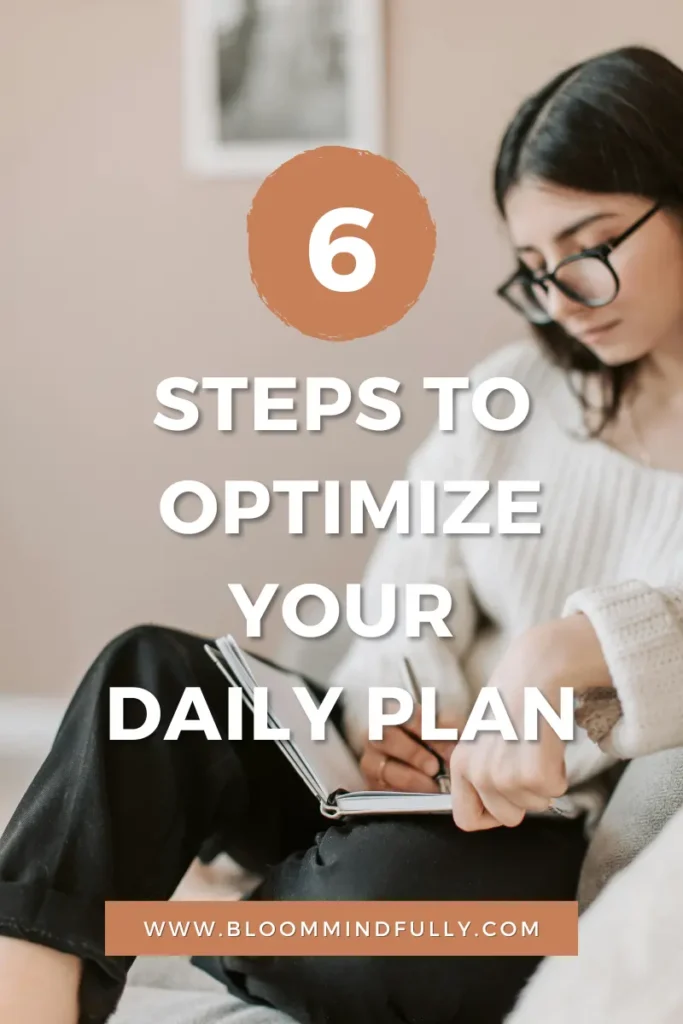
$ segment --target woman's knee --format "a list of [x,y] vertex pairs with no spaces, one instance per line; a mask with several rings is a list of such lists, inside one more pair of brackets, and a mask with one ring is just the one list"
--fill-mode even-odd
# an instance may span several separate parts
[[[162,705],[176,706],[179,696],[178,689],[189,682],[187,668],[181,647],[173,631],[161,626],[144,624],[130,628],[111,639],[92,662],[75,693],[73,703],[80,708],[103,709],[111,707],[113,691],[119,688],[138,688],[151,692]],[[143,708],[141,702],[127,700],[126,706]]]
[[151,651],[158,655],[160,651],[167,647],[172,637],[173,631],[163,626],[149,623],[143,623],[131,627],[114,636],[104,647],[96,660],[102,659],[109,660],[122,657],[136,659],[143,651]]
[[585,844],[580,820],[565,822],[530,819],[515,829],[484,830],[472,833],[461,833],[447,814],[366,819],[333,827],[321,834],[294,875],[294,887],[304,894],[290,897],[326,900],[457,900],[572,899]]
[[[452,820],[432,820],[427,827],[415,818],[400,819],[387,817],[338,825],[318,834],[316,842],[303,859],[295,863],[294,870],[284,882],[293,895],[281,898],[333,900],[414,900],[439,898],[438,891],[450,873],[453,851],[446,837],[454,828]],[[435,878],[441,880],[435,890]]]

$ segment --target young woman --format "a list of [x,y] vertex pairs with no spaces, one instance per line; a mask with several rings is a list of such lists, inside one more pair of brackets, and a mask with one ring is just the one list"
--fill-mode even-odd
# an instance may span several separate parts
[[[456,433],[433,433],[410,463],[414,479],[541,479],[544,530],[540,536],[382,537],[365,578],[370,598],[381,582],[440,581],[454,593],[453,639],[356,641],[333,679],[349,689],[345,724],[371,786],[433,790],[436,762],[407,729],[390,729],[381,745],[366,742],[361,709],[366,686],[399,681],[400,658],[409,653],[421,684],[438,686],[445,720],[464,716],[482,682],[498,687],[515,717],[525,685],[537,685],[555,702],[561,685],[575,687],[585,729],[567,746],[548,730],[538,742],[507,743],[494,734],[452,747],[453,818],[374,819],[324,828],[315,803],[274,746],[250,742],[210,744],[193,732],[170,744],[157,733],[132,745],[107,741],[108,689],[123,684],[148,687],[158,698],[167,722],[185,685],[200,685],[218,721],[224,711],[224,681],[205,656],[201,638],[158,627],[139,627],[113,640],[92,665],[73,697],[50,754],[24,797],[0,844],[0,1012],[16,1024],[101,1024],[119,1000],[131,958],[106,957],[103,950],[103,901],[169,898],[197,851],[221,848],[265,877],[252,899],[573,899],[587,839],[605,798],[597,777],[617,762],[683,743],[683,576],[676,570],[683,539],[683,72],[652,51],[630,48],[598,56],[562,73],[521,107],[504,136],[495,172],[496,197],[515,249],[517,268],[499,292],[531,323],[536,339],[505,349],[476,367],[472,381],[498,375],[519,379],[533,396],[532,420],[513,434],[489,434],[463,412]],[[499,1024],[538,962],[533,957],[460,958],[252,958],[213,958],[208,968],[243,998],[279,1007],[301,1022],[397,1024]],[[553,797],[565,793],[577,817],[561,818],[548,809]]]

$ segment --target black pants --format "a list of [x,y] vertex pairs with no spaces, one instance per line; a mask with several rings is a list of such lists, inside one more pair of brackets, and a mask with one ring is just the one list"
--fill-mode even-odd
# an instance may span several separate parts
[[[202,732],[184,732],[176,742],[162,739],[185,686],[200,686],[220,729],[227,712],[226,682],[204,652],[202,638],[152,626],[135,628],[112,641],[94,662],[70,702],[51,749],[0,840],[0,934],[28,939],[84,959],[80,995],[80,1024],[100,1024],[114,1012],[133,958],[104,956],[104,900],[168,900],[197,853],[222,850],[265,878],[251,898],[286,900],[476,900],[573,899],[585,845],[581,820],[526,819],[519,827],[462,833],[448,816],[363,819],[327,826],[314,799],[274,744],[251,740],[247,718],[242,742],[208,741]],[[337,958],[307,957],[202,958],[200,964],[248,1001],[272,1004],[306,1024],[499,1024],[537,964],[538,957]],[[109,687],[144,686],[156,696],[162,708],[161,725],[150,737],[137,741],[109,740]],[[141,724],[143,712],[138,701],[127,703],[126,725]]]

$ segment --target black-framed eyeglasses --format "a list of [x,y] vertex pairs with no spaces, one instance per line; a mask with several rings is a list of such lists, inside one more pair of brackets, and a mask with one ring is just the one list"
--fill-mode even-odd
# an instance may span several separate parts
[[585,306],[595,308],[607,305],[615,299],[620,289],[620,280],[610,261],[610,256],[616,248],[650,219],[662,206],[658,202],[620,235],[610,241],[569,256],[560,261],[552,272],[536,273],[521,265],[496,293],[533,324],[549,324],[554,320],[548,311],[551,283],[568,298]]

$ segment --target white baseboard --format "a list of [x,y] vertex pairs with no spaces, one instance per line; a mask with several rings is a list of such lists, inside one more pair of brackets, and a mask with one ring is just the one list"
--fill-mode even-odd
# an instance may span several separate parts
[[0,757],[21,757],[42,756],[47,752],[54,737],[67,705],[66,699],[43,697],[30,697],[0,694]]

